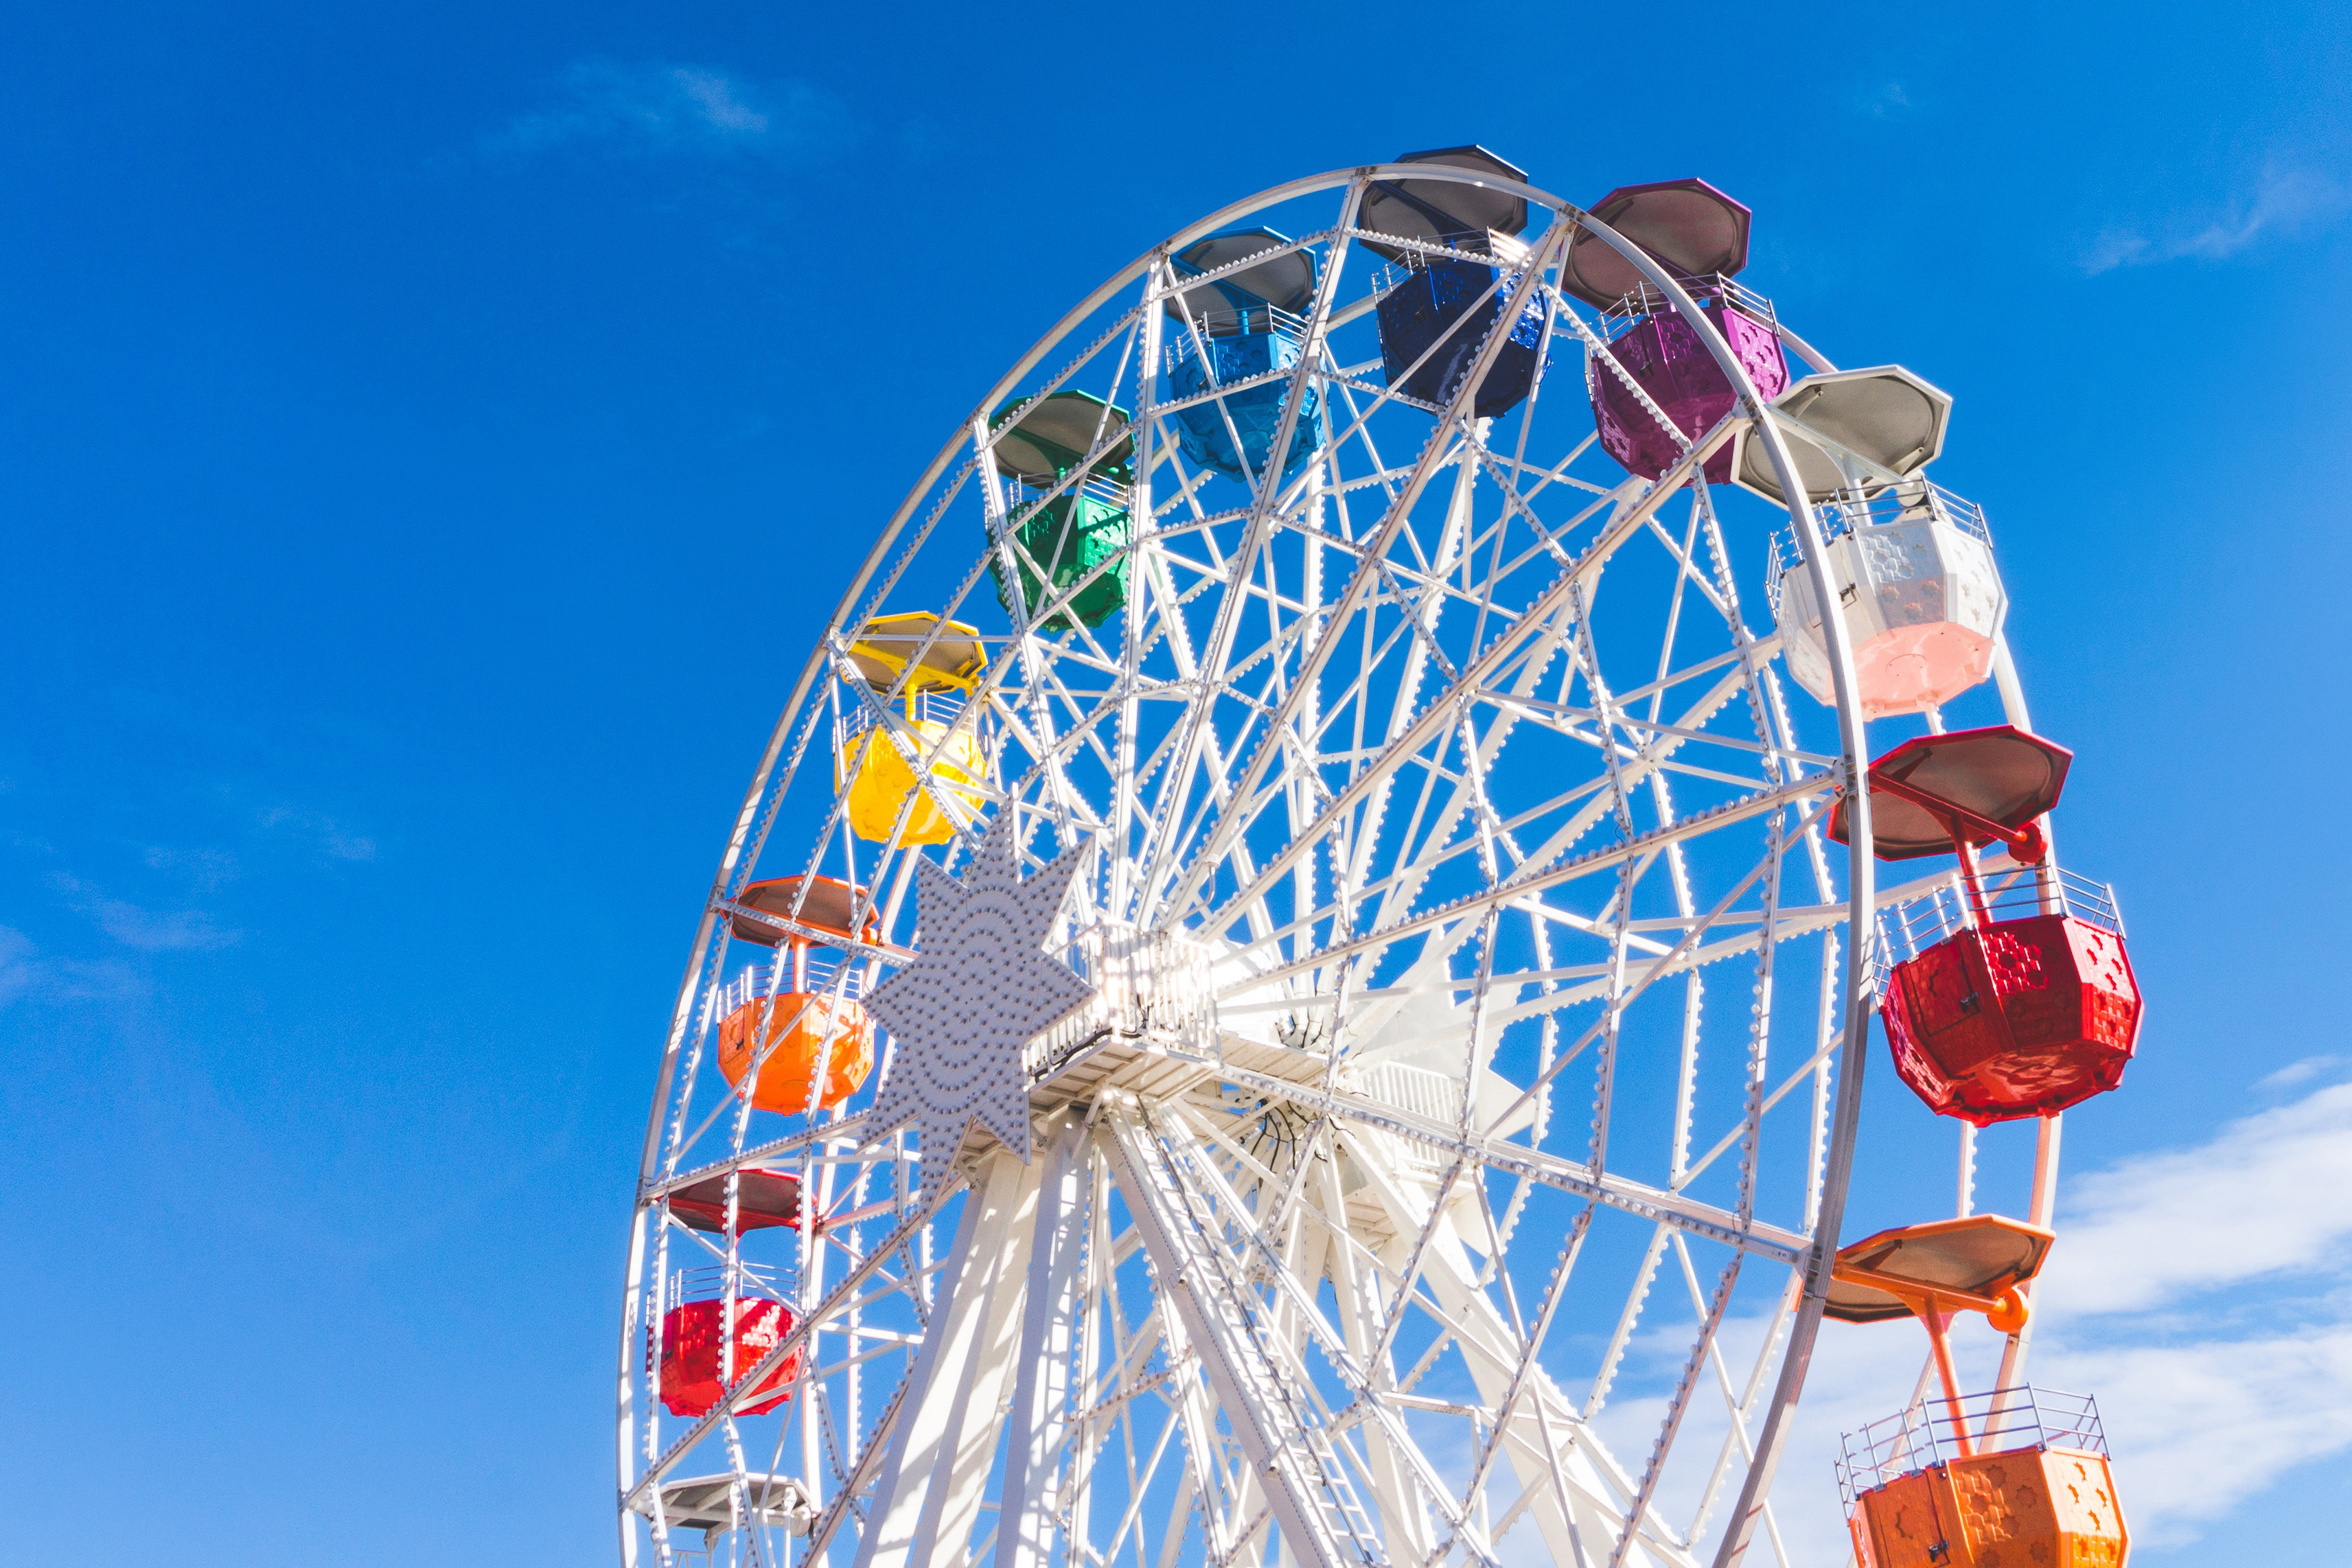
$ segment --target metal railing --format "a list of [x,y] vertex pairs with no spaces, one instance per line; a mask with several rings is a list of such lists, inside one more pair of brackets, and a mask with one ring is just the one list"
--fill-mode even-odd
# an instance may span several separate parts
[[833,995],[837,981],[841,998],[856,1000],[862,994],[865,968],[863,961],[854,961],[845,967],[836,961],[803,958],[797,988],[789,954],[781,964],[759,964],[740,973],[719,990],[714,999],[715,1016],[726,1018],[746,1005],[795,990],[816,995]]
[[1769,541],[1765,585],[1768,606],[1777,623],[1780,617],[1784,596],[1783,580],[1789,571],[1804,561],[1804,554],[1795,536],[1795,526],[1792,520],[1787,526],[1772,534]]
[[1305,319],[1273,305],[1215,308],[1191,317],[1193,331],[1178,329],[1171,333],[1171,341],[1163,345],[1163,372],[1170,374],[1197,355],[1194,334],[1205,342],[1253,334],[1279,334],[1297,342],[1304,340],[1308,326]]
[[1819,506],[1827,537],[1839,537],[1861,528],[1885,527],[1929,519],[1941,521],[1990,546],[1992,542],[1983,508],[1919,476],[1873,491],[1842,489]]
[[[952,727],[964,711],[967,700],[960,693],[932,690],[905,694],[896,707],[902,717],[915,723],[931,723]],[[836,728],[835,749],[845,756],[850,755],[858,741],[878,718],[872,707],[862,701],[845,710]]]
[[[2096,882],[2047,862],[2034,867],[1989,869],[1980,875],[1990,916],[1996,921],[2028,918],[2043,913],[2063,914],[2122,938],[2126,934],[2112,885]],[[1878,910],[1874,921],[1875,934],[1867,973],[1868,994],[1883,999],[1892,970],[1971,924],[1960,875],[1956,869],[1919,894]]]
[[[2126,934],[2112,885],[2092,880],[2046,861],[2037,866],[1983,871],[1981,879],[1988,913],[1997,921],[2049,913],[2062,914],[2120,937]],[[1876,918],[1882,963],[1892,967],[1942,942],[1971,923],[1958,870],[1926,892],[1880,910]]]
[[[1771,300],[1721,274],[1676,278],[1699,306],[1720,305],[1733,309],[1778,332],[1777,312]],[[1664,293],[1644,280],[1601,312],[1597,326],[1604,341],[1615,339],[1648,317],[1668,311],[1672,307]]]
[[[1842,489],[1815,503],[1825,545],[1862,529],[1884,528],[1926,521],[1940,521],[1990,548],[1992,542],[1984,510],[1980,506],[1920,476],[1874,490]],[[1775,533],[1769,541],[1766,583],[1770,609],[1778,616],[1781,597],[1781,580],[1786,572],[1804,560],[1792,521]]]
[[[687,1303],[722,1300],[729,1268],[721,1263],[693,1268],[683,1268],[673,1271],[664,1289],[664,1311],[668,1311]],[[783,1300],[776,1268],[739,1261],[734,1268],[736,1295],[739,1300]]]
[[[901,710],[906,717],[917,722],[933,723],[951,726],[963,715],[969,700],[964,693],[935,689],[908,694]],[[860,711],[870,720],[873,711],[861,706]]]
[[1910,1409],[1843,1435],[1836,1468],[1842,1500],[1849,1509],[1863,1493],[1875,1491],[1893,1480],[1966,1456],[1964,1449],[1978,1454],[2008,1453],[2057,1447],[2106,1455],[2106,1444],[2094,1398],[2024,1385],[1961,1396],[1957,1420],[1949,1402],[1933,1394]]
[[713,1000],[715,1016],[722,1018],[730,1016],[737,1010],[753,1001],[765,999],[775,993],[773,967],[756,966],[745,970],[719,988]]
[[1078,932],[1058,952],[1076,973],[1097,988],[1094,998],[1026,1047],[1026,1068],[1032,1082],[1052,1077],[1070,1058],[1109,1035],[1146,1040],[1199,1058],[1213,1055],[1216,1046],[1216,1009],[1210,949],[1179,933],[1147,931],[1107,921]]
[[[1037,486],[1014,476],[1007,480],[1006,502],[1008,521],[1014,527],[1025,522],[1035,508],[1045,503],[1060,481]],[[1062,489],[1060,499],[1077,493],[1121,510],[1129,507],[1131,498],[1130,488],[1114,481],[1097,472],[1091,471]]]
[[1397,258],[1372,271],[1370,285],[1374,296],[1383,296],[1433,263],[1454,262],[1468,258],[1509,269],[1501,289],[1506,299],[1515,292],[1530,250],[1522,241],[1486,229],[1444,234],[1428,238],[1421,243],[1445,247],[1461,255],[1433,255],[1422,250],[1400,247]]

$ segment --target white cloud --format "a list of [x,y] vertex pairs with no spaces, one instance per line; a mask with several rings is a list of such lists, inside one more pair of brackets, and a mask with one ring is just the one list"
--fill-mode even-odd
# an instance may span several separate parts
[[1864,106],[1873,116],[1883,117],[1908,110],[1915,106],[1900,81],[1888,80],[1865,96]]
[[770,128],[770,115],[751,107],[740,97],[740,89],[726,77],[711,71],[689,68],[674,68],[667,73],[669,80],[693,103],[705,124],[721,132],[763,135]]
[[235,944],[243,932],[219,927],[209,915],[194,910],[152,911],[123,900],[99,900],[94,911],[104,932],[123,945],[144,951],[210,951]]
[[2061,1236],[2038,1291],[2052,1312],[2067,1316],[2149,1310],[2226,1284],[2326,1267],[2352,1230],[2352,1084],[2325,1088],[2294,1103],[2230,1123],[2204,1146],[2132,1158],[2073,1183],[2061,1211]]
[[2249,1498],[2268,1489],[2294,1466],[2352,1447],[2352,1321],[2325,1330],[2246,1340],[2207,1340],[2170,1345],[2119,1345],[2103,1348],[2071,1342],[2037,1349],[2034,1381],[2093,1393],[2097,1397],[2128,1520],[2143,1545],[2178,1544],[2196,1538],[2196,1525],[2221,1518]]
[[116,962],[86,963],[43,956],[29,938],[13,928],[0,926],[0,1008],[20,999],[50,1003],[113,999],[136,991],[138,982],[125,965]]
[[0,927],[0,1007],[30,990],[39,982],[41,972],[35,944],[21,932],[8,927]]
[[484,144],[493,152],[535,153],[567,145],[599,145],[631,151],[744,152],[775,153],[801,151],[832,134],[843,116],[832,100],[814,87],[793,81],[759,88],[708,67],[673,64],[625,65],[585,59],[570,67],[543,107],[519,116]]
[[2136,224],[2103,231],[2080,258],[2084,271],[2095,275],[2123,266],[2147,265],[2188,258],[2221,259],[2237,254],[2263,237],[2294,231],[2309,224],[2332,217],[2352,204],[2352,192],[2337,180],[2304,171],[2266,169],[2251,195],[2240,197],[2221,210],[2182,215],[2153,227]]
[[378,849],[373,838],[349,831],[331,817],[289,804],[268,807],[257,814],[257,822],[265,829],[282,830],[304,836],[332,859],[364,862],[374,860]]
[[206,912],[195,910],[153,911],[126,900],[110,898],[68,874],[58,873],[49,879],[76,911],[92,919],[107,935],[121,944],[142,951],[208,951],[228,946],[242,939],[242,931],[220,928]]
[[2333,1055],[2320,1055],[2302,1058],[2273,1072],[2257,1080],[2254,1087],[2260,1090],[2291,1088],[2328,1073],[2344,1063],[2345,1058]]
[[144,862],[152,869],[177,872],[186,877],[197,892],[212,893],[241,874],[238,859],[227,851],[215,848],[178,849],[163,847],[150,847],[144,853]]

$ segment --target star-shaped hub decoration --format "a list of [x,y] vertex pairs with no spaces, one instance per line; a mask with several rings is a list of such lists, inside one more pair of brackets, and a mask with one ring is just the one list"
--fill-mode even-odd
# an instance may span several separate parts
[[1029,879],[1021,877],[1011,811],[998,815],[961,881],[926,858],[916,861],[922,934],[919,955],[866,998],[864,1005],[894,1037],[898,1045],[868,1123],[875,1140],[912,1121],[921,1140],[923,1195],[934,1196],[968,1128],[976,1121],[1025,1163],[1031,1155],[1029,1098],[1022,1056],[1026,1044],[1090,1000],[1097,989],[1042,950],[1084,851],[1075,846]]

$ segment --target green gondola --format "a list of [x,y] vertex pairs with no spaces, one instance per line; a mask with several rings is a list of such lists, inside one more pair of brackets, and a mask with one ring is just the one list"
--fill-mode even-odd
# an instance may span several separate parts
[[[1129,497],[1134,450],[1126,411],[1083,392],[1064,391],[1001,409],[993,420],[997,468],[1014,481],[1006,517],[1022,592],[1018,607],[1007,582],[1005,552],[992,543],[988,563],[1000,600],[1015,618],[1026,621],[1050,602],[1078,586],[1065,606],[1045,616],[1037,628],[1049,633],[1099,626],[1127,603],[1131,565]],[[1060,494],[1040,505],[1037,498],[1066,480],[1071,480]],[[1106,448],[1089,466],[1086,457],[1098,447]]]

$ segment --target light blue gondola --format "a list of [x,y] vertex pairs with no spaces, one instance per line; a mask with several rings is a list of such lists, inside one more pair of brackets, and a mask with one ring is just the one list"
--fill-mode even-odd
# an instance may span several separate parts
[[[1293,369],[1299,360],[1318,279],[1317,258],[1306,250],[1286,250],[1221,276],[1170,300],[1165,358],[1171,399],[1181,400]],[[1237,479],[1265,475],[1290,384],[1287,375],[1281,376],[1177,410],[1181,450],[1190,461]],[[1267,227],[1228,230],[1194,242],[1171,258],[1179,277],[1198,278],[1289,244],[1287,237]],[[1305,388],[1294,435],[1279,471],[1287,480],[1321,447],[1319,393],[1311,383]]]

